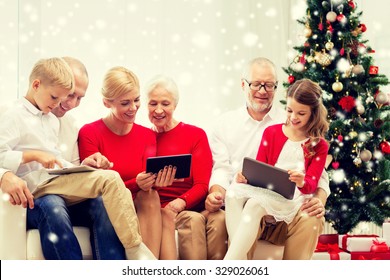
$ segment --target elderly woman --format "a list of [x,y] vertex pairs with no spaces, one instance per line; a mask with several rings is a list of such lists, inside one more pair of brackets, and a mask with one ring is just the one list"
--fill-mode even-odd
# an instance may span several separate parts
[[161,231],[161,219],[159,199],[157,192],[151,188],[155,184],[156,176],[152,174],[148,179],[141,182],[137,182],[137,175],[145,170],[146,158],[156,155],[156,142],[155,133],[151,130],[135,123],[135,118],[140,105],[140,87],[138,78],[134,73],[123,67],[114,67],[107,72],[104,78],[102,89],[103,100],[104,106],[109,109],[108,115],[94,122],[84,125],[79,132],[79,150],[81,160],[97,152],[104,154],[113,165],[112,169],[119,173],[127,188],[132,192],[134,203],[139,221],[141,234],[144,243],[158,259],[160,249]]
[[[179,100],[178,88],[171,78],[163,76],[157,76],[148,83],[146,90],[149,117],[157,136],[157,156],[185,154],[192,154],[192,161],[190,177],[178,180],[174,180],[172,184],[164,187],[157,188],[161,203],[162,223],[162,237],[160,259],[178,259],[175,238],[175,229],[178,229],[179,241],[179,254],[181,259],[207,259],[208,237],[205,230],[208,219],[201,212],[204,208],[205,199],[208,192],[208,187],[212,166],[212,156],[206,133],[201,128],[178,121],[173,116],[175,110]],[[224,222],[220,225],[210,225],[206,231],[218,233],[217,228],[225,228]]]

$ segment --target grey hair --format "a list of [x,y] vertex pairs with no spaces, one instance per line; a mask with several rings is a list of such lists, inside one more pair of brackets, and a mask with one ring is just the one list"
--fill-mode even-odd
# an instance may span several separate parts
[[270,60],[266,58],[262,57],[256,57],[248,62],[245,66],[242,73],[242,78],[245,79],[249,79],[249,74],[250,76],[251,70],[253,65],[257,64],[260,66],[267,65],[271,66],[274,70],[274,73],[276,81],[278,81],[276,67],[274,63]]
[[179,91],[177,85],[174,80],[170,77],[163,75],[157,75],[148,82],[145,87],[145,92],[148,98],[150,98],[150,96],[151,92],[157,88],[161,88],[165,89],[168,93],[170,93],[173,98],[176,107],[179,101]]

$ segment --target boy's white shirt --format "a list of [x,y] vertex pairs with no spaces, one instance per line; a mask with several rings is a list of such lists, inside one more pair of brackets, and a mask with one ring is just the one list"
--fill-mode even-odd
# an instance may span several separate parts
[[23,151],[30,150],[41,150],[52,154],[61,161],[64,167],[69,167],[74,165],[63,159],[60,151],[58,147],[59,121],[53,113],[44,114],[27,100],[23,98],[15,102],[14,106],[6,111],[0,118],[0,152],[0,166],[12,172],[27,182],[28,189],[33,192],[37,186],[57,176],[48,174],[41,164],[35,161],[28,163],[22,163],[22,159]]

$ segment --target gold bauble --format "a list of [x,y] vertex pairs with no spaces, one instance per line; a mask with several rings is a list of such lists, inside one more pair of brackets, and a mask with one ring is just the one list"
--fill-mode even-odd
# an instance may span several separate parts
[[326,14],[326,19],[330,22],[335,22],[337,18],[337,14],[333,11],[331,11]]
[[337,81],[333,83],[332,86],[333,91],[338,92],[342,91],[343,89],[343,84],[341,82]]
[[331,51],[329,50],[333,49],[334,45],[333,42],[330,41],[326,43],[325,46],[326,50]]
[[372,156],[372,154],[369,150],[365,149],[362,151],[361,151],[360,155],[359,155],[361,159],[363,162],[367,162],[371,160]]
[[304,36],[307,38],[311,37],[312,33],[312,30],[310,28],[306,27],[304,30]]
[[355,73],[353,74],[358,75],[364,72],[364,69],[362,65],[358,64],[356,65],[354,65],[352,69],[352,73]]

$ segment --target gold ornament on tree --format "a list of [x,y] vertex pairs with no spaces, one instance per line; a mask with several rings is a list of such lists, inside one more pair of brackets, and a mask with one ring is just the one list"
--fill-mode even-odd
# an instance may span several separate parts
[[316,62],[323,66],[329,66],[331,63],[331,56],[325,52],[325,49],[323,49],[322,52],[314,52],[315,54],[314,58]]
[[331,50],[333,49],[334,45],[334,43],[330,41],[328,41],[325,45],[326,50],[330,51]]
[[365,149],[362,151],[361,151],[359,156],[360,158],[363,162],[367,162],[371,160],[372,156],[372,154],[369,150]]
[[332,86],[333,91],[337,92],[341,92],[343,89],[343,85],[340,81],[339,83],[338,77],[336,77],[336,82],[333,83]]

